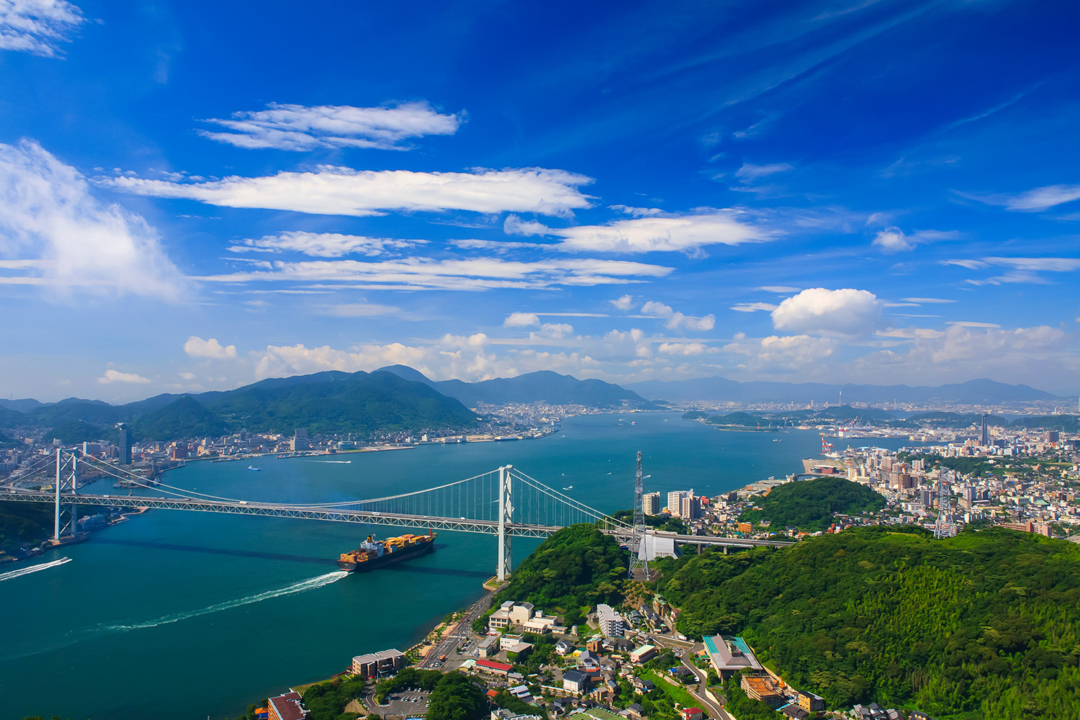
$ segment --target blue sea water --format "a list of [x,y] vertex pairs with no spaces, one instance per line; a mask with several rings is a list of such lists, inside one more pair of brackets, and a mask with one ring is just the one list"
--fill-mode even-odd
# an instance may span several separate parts
[[[482,595],[481,583],[495,572],[495,537],[441,532],[435,553],[373,573],[349,576],[338,571],[333,560],[372,530],[386,536],[387,529],[311,521],[155,510],[97,533],[87,543],[54,550],[34,562],[42,568],[0,579],[0,688],[5,718],[56,714],[76,720],[175,720],[238,715],[251,703],[296,684],[325,677],[345,669],[354,655],[413,644],[445,613],[464,606]],[[801,471],[800,459],[820,452],[820,436],[811,430],[774,433],[722,432],[668,413],[581,416],[567,420],[555,435],[536,441],[455,445],[337,456],[348,464],[320,458],[256,460],[261,472],[248,472],[248,462],[194,463],[165,475],[166,483],[224,497],[285,502],[327,502],[383,496],[435,486],[511,464],[531,476],[595,508],[608,512],[631,507],[636,451],[643,451],[647,491],[693,490],[710,496],[765,478]],[[523,558],[539,541],[514,540],[514,557]],[[834,440],[837,450],[867,442]],[[907,443],[898,440],[878,443],[893,448]],[[102,494],[110,489],[91,485],[88,491]]]

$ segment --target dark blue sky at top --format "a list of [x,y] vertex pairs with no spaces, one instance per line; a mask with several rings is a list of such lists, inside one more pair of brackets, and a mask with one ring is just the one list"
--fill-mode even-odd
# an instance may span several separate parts
[[[547,368],[617,381],[721,374],[736,378],[937,384],[986,376],[1074,394],[1080,387],[1077,345],[1080,202],[1069,193],[1079,185],[1080,80],[1076,44],[1080,8],[1065,2],[951,2],[399,3],[89,2],[76,2],[86,20],[57,44],[58,57],[0,49],[0,144],[30,141],[85,177],[92,202],[140,216],[153,230],[164,256],[187,281],[179,298],[123,288],[0,283],[5,336],[21,338],[0,357],[4,395],[139,397],[167,390],[230,387],[260,377],[329,368],[368,369],[402,358],[439,377],[475,378]],[[543,168],[584,175],[591,206],[560,215],[512,213],[554,228],[601,226],[631,217],[611,206],[649,208],[668,218],[731,208],[770,239],[741,244],[700,243],[683,251],[558,251],[550,247],[462,248],[454,240],[553,244],[555,237],[511,235],[503,227],[510,212],[396,211],[365,217],[224,206],[127,192],[108,180],[119,174],[257,178],[324,167],[421,173]],[[432,262],[484,258],[507,261],[618,260],[670,267],[668,275],[621,281],[462,291],[271,279],[228,282],[199,279],[247,270],[229,244],[294,231],[427,241],[394,256]],[[407,138],[403,150],[318,148],[301,152],[233,147],[198,134],[217,129],[204,120],[263,110],[269,105],[378,107],[425,101],[442,114],[465,114],[455,134]],[[778,317],[780,303],[810,288],[872,292],[873,306],[844,306],[850,297],[804,299],[815,319]],[[36,258],[33,242],[0,242],[0,259]],[[236,347],[232,354],[183,350],[192,336]],[[1056,186],[1055,200],[1018,208],[1026,193]],[[902,233],[903,248],[874,242],[883,233]],[[679,325],[672,312],[715,321]],[[311,261],[286,253],[256,260]],[[548,317],[545,313],[586,313],[605,317]],[[505,325],[512,312],[538,317]],[[332,261],[385,259],[345,255]],[[627,310],[611,303],[630,294]]]

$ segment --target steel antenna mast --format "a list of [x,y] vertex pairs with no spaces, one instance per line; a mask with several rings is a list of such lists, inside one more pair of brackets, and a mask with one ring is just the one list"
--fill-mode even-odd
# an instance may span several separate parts
[[642,557],[642,545],[644,541],[645,527],[643,505],[643,488],[642,453],[638,450],[637,455],[633,525],[630,547],[631,556],[628,575],[629,579],[634,579],[636,571],[640,569],[646,581],[649,577],[647,560]]

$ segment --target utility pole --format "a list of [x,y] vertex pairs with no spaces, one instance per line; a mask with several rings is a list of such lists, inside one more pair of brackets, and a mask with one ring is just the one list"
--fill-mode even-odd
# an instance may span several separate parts
[[645,529],[643,506],[643,488],[642,453],[638,450],[637,457],[635,487],[635,494],[633,514],[633,528],[630,546],[631,555],[628,576],[632,580],[635,576],[635,571],[641,570],[645,579],[649,579],[649,573],[647,560],[642,558]]

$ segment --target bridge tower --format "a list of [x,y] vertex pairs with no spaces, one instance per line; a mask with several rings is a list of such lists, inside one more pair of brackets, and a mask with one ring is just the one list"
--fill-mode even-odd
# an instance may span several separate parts
[[70,461],[70,474],[65,476],[65,461],[62,449],[57,448],[56,460],[55,499],[54,530],[53,542],[60,543],[64,537],[75,537],[77,530],[77,505],[69,500],[61,502],[62,493],[77,494],[77,458],[74,453],[67,456]]
[[643,490],[642,453],[638,450],[637,455],[633,524],[633,529],[629,548],[631,554],[628,577],[632,580],[635,576],[635,572],[640,570],[646,580],[649,578],[649,573],[647,560],[641,558],[642,545],[645,541],[645,526],[643,506]]
[[512,466],[507,465],[499,468],[499,488],[498,555],[497,578],[500,582],[505,581],[512,569],[511,537],[507,533],[507,526],[512,524],[513,509],[512,500],[511,477],[510,473]]

